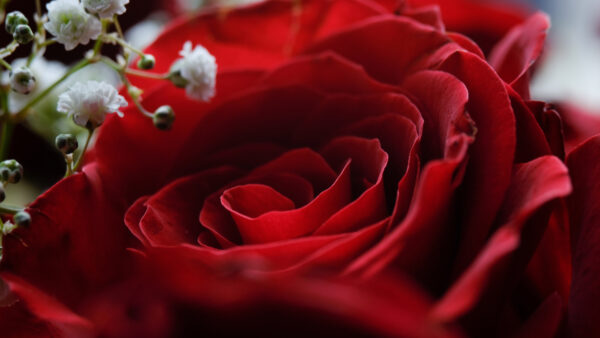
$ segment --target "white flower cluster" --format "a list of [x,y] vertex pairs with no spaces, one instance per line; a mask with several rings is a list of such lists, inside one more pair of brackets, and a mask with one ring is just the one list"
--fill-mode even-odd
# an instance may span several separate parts
[[53,0],[46,5],[48,13],[48,20],[44,25],[46,30],[56,37],[57,41],[65,46],[65,50],[71,50],[80,44],[86,45],[91,40],[97,39],[101,32],[102,27],[97,15],[101,18],[105,18],[125,13],[125,5],[129,3],[129,0],[83,0],[83,4],[78,0]]
[[209,53],[207,49],[199,45],[192,49],[192,43],[187,41],[180,52],[181,58],[176,61],[172,67],[172,71],[178,74],[182,79],[186,89],[187,95],[193,98],[204,101],[209,101],[215,94],[217,67],[215,57]]
[[94,14],[98,14],[100,18],[108,18],[125,13],[126,10],[125,5],[129,3],[129,0],[83,0],[83,5],[89,12]]
[[112,86],[104,82],[91,81],[83,82],[79,82],[74,85],[66,92],[60,95],[57,107],[58,111],[72,116],[75,123],[80,126],[96,128],[103,123],[108,113],[116,113],[121,116],[120,108],[127,106],[127,102],[123,96],[119,95],[116,89]]

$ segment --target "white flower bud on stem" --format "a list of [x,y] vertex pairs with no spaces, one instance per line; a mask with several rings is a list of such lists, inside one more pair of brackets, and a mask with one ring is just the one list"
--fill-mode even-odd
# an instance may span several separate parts
[[26,95],[30,93],[35,87],[36,81],[35,77],[30,69],[26,67],[20,67],[16,69],[13,69],[10,73],[10,83],[11,89],[15,92]]
[[173,110],[169,105],[165,105],[158,108],[154,113],[152,117],[155,127],[161,130],[170,130],[175,119],[175,115]]

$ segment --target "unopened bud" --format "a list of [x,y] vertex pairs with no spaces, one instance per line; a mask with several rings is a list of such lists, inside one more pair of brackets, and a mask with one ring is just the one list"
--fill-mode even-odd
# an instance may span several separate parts
[[153,120],[155,127],[161,130],[170,130],[175,119],[175,115],[173,110],[169,105],[165,105],[160,107],[154,112],[153,116]]
[[188,85],[189,81],[182,76],[180,68],[183,61],[181,60],[177,60],[173,65],[170,70],[170,72],[168,76],[168,78],[176,87],[180,88],[184,88]]
[[36,82],[35,77],[30,69],[26,67],[21,67],[14,69],[10,72],[10,84],[12,90],[18,93],[27,95],[35,88]]
[[155,57],[152,55],[148,54],[144,54],[140,59],[137,64],[138,68],[145,70],[150,70],[154,68],[155,64]]
[[12,12],[11,12],[6,15],[5,24],[5,28],[8,33],[12,34],[14,33],[17,26],[22,25],[26,25],[28,24],[28,20],[22,12],[18,11],[14,11]]
[[78,147],[78,143],[77,139],[74,135],[70,134],[60,134],[56,137],[55,142],[56,147],[63,153],[66,154],[70,154],[74,152]]
[[20,227],[29,227],[31,224],[31,217],[29,213],[25,211],[18,211],[13,217],[13,219],[16,225]]
[[4,182],[13,183],[18,183],[23,176],[23,169],[22,165],[15,160],[7,160],[0,162],[0,179]]
[[27,44],[31,42],[34,38],[34,35],[30,27],[27,25],[21,24],[23,25],[18,25],[15,29],[13,35],[13,39],[19,43],[20,44]]

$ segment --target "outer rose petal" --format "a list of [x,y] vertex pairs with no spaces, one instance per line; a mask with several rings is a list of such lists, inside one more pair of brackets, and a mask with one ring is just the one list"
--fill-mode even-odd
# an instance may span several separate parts
[[58,301],[25,282],[19,278],[10,274],[3,274],[2,277],[8,284],[12,292],[16,293],[21,301],[25,302],[28,309],[39,319],[47,323],[55,329],[52,331],[58,331],[60,335],[68,336],[91,337],[93,328],[92,323],[76,314],[71,311]]
[[[264,1],[248,6],[218,13],[213,10],[196,14],[192,18],[184,17],[166,29],[145,52],[154,55],[158,61],[154,71],[161,73],[166,72],[178,56],[175,51],[180,50],[184,42],[188,40],[203,45],[216,57],[220,70],[235,68],[272,69],[293,54],[303,49],[320,36],[326,36],[345,27],[369,17],[384,14],[385,9],[370,1],[358,0],[303,0],[301,4],[287,0]],[[135,83],[139,87],[145,89],[153,87],[158,81],[143,80]]]
[[529,81],[528,72],[542,52],[547,32],[550,26],[549,16],[539,11],[522,24],[513,28],[494,48],[491,53],[489,59],[490,64],[495,68],[502,79],[513,87],[525,99],[529,99]]
[[568,154],[587,139],[600,133],[600,116],[597,114],[573,105],[565,103],[558,105],[557,110],[564,124],[565,149]]
[[[412,204],[405,219],[392,219],[394,228],[381,242],[351,265],[345,272],[367,276],[374,274],[383,269],[391,262],[395,260],[395,264],[411,274],[418,276],[419,281],[435,279],[428,266],[440,266],[436,260],[448,257],[438,253],[446,248],[445,234],[452,229],[446,225],[448,210],[454,190],[460,183],[468,146],[473,141],[468,117],[465,113],[465,105],[468,99],[466,87],[454,77],[444,72],[425,71],[416,74],[406,80],[404,88],[416,98],[426,121],[423,132],[431,144],[423,145],[423,152],[432,158],[441,157],[443,159],[430,161],[426,166],[416,187]],[[434,275],[442,274],[442,271],[435,271]]]
[[435,5],[439,5],[441,10],[444,24],[449,31],[456,31],[468,36],[475,41],[487,54],[498,41],[513,27],[526,19],[527,11],[518,6],[497,2],[493,4],[475,0],[407,0],[407,3],[415,7]]
[[596,336],[600,335],[600,309],[597,305],[600,300],[600,288],[598,287],[600,279],[600,238],[600,199],[597,195],[600,191],[600,182],[598,178],[600,174],[600,136],[595,136],[573,150],[567,158],[567,162],[573,182],[574,190],[572,196],[568,199],[571,219],[571,244],[573,255],[573,271],[570,297],[568,307],[568,328],[570,336],[575,338]]
[[469,101],[466,108],[474,121],[477,129],[476,139],[469,152],[470,159],[466,171],[462,190],[461,203],[467,207],[461,216],[464,235],[459,246],[460,250],[457,265],[458,270],[463,269],[483,246],[494,217],[503,199],[511,178],[516,142],[516,134],[515,119],[505,87],[492,68],[483,60],[470,53],[459,51],[450,56],[440,67],[441,70],[451,73],[464,83],[469,93]]
[[122,214],[119,204],[121,200],[110,198],[109,184],[98,176],[98,168],[94,165],[88,165],[82,173],[64,179],[38,198],[28,209],[36,226],[29,229],[18,229],[17,234],[28,246],[15,238],[8,237],[5,244],[6,256],[2,264],[2,270],[17,274],[43,291],[51,290],[54,295],[68,306],[76,305],[86,295],[107,285],[122,277],[130,264],[126,251],[130,238],[122,224]]
[[149,92],[143,103],[147,109],[152,110],[168,102],[176,112],[177,120],[169,132],[157,130],[148,119],[139,113],[134,104],[128,107],[123,118],[109,117],[100,130],[93,150],[94,162],[98,164],[100,175],[108,185],[115,189],[117,194],[124,199],[123,211],[136,199],[143,195],[149,194],[170,181],[167,175],[172,168],[177,152],[173,149],[181,149],[182,145],[189,137],[206,112],[213,108],[222,101],[253,85],[258,78],[262,76],[263,72],[236,71],[219,73],[217,80],[218,95],[212,103],[199,105],[186,97],[185,92],[167,83]]
[[[149,250],[147,274],[140,276],[141,280],[124,286],[121,291],[99,297],[97,303],[103,305],[93,312],[92,318],[106,318],[109,314],[117,315],[111,321],[103,320],[107,324],[118,323],[121,328],[127,328],[131,320],[127,318],[128,309],[139,309],[143,315],[144,304],[160,303],[171,305],[171,329],[177,328],[188,334],[205,334],[209,332],[224,336],[237,336],[241,335],[306,337],[317,334],[365,336],[452,337],[458,336],[455,332],[430,321],[427,315],[431,304],[420,290],[407,281],[400,278],[377,278],[366,283],[342,279],[332,279],[325,276],[314,277],[301,275],[258,278],[244,268],[251,265],[251,261],[242,261],[235,265],[206,264],[192,253],[178,248]],[[184,316],[181,311],[198,314],[194,317]],[[140,325],[128,327],[140,329]],[[163,335],[174,335],[167,331]],[[129,330],[129,335],[136,335]]]
[[497,221],[503,224],[496,232],[485,248],[473,263],[450,289],[438,304],[435,311],[435,315],[445,320],[454,320],[469,311],[473,311],[464,319],[467,328],[473,332],[480,334],[494,328],[494,320],[481,321],[482,317],[490,319],[493,313],[497,313],[507,301],[507,295],[511,294],[525,269],[544,233],[553,202],[568,195],[572,190],[567,170],[563,163],[554,156],[545,156],[530,162],[516,166],[511,184]]
[[[419,23],[406,17],[381,16],[364,21],[357,25],[352,26],[337,34],[333,34],[310,47],[306,52],[311,54],[330,50],[364,67],[368,74],[380,81],[396,85],[400,83],[404,77],[412,73],[430,66],[440,61],[437,51],[444,45],[450,42],[449,38],[433,28]],[[372,39],[375,35],[378,39]]]

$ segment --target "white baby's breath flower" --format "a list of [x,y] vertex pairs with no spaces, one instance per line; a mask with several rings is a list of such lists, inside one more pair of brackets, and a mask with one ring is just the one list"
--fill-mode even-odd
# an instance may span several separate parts
[[116,113],[121,116],[120,107],[127,107],[127,102],[123,96],[119,95],[116,89],[112,86],[104,82],[90,81],[81,83],[81,82],[75,84],[66,92],[60,95],[57,106],[57,111],[68,114],[73,117],[74,122],[79,126],[95,128],[103,123],[107,113]]
[[126,12],[125,4],[126,6],[129,2],[129,0],[83,0],[82,2],[84,6],[90,13],[97,14],[102,18],[110,18],[115,15],[120,15]]
[[185,86],[188,96],[192,98],[204,101],[209,101],[215,95],[215,91],[217,68],[215,57],[208,52],[205,48],[199,45],[192,49],[192,43],[187,41],[180,52],[181,58],[176,61],[172,68],[172,74],[176,74],[177,79],[171,78],[176,85]]
[[72,50],[79,44],[85,45],[92,39],[96,39],[101,32],[101,23],[97,18],[87,13],[81,4],[78,0],[54,0],[46,5],[48,12],[48,21],[43,25],[51,34],[55,36],[58,42],[64,45],[66,50]]

